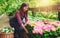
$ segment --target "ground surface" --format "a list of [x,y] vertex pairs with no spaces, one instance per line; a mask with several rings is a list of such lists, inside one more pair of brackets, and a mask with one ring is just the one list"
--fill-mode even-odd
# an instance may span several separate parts
[[9,23],[9,19],[7,15],[5,13],[0,19],[0,28],[6,27],[10,27]]

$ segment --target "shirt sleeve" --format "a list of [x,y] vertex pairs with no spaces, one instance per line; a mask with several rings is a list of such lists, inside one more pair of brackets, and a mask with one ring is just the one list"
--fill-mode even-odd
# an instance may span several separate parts
[[19,10],[16,14],[17,19],[19,24],[23,24],[21,19],[20,16],[21,18],[20,14]]

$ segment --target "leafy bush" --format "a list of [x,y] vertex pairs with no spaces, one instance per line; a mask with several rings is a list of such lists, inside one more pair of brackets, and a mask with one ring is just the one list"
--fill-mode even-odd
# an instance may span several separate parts
[[7,13],[8,14],[13,13],[20,8],[20,6],[22,3],[28,1],[26,0],[0,0],[0,15],[3,13]]
[[[8,14],[19,9],[21,4],[24,2],[28,2],[29,3],[29,7],[38,7],[39,5],[40,2],[39,2],[40,0],[35,1],[37,0],[0,0],[0,15],[3,13],[8,13]],[[56,0],[52,0],[55,1],[60,2],[59,0],[58,1]],[[37,3],[38,1],[39,3]]]
[[36,16],[32,16],[32,12],[30,10],[29,13],[27,14],[29,14],[28,18],[30,19],[28,20],[35,20],[33,21],[38,20],[45,20],[43,19],[52,20],[58,20],[58,16],[57,12],[34,12],[35,14],[34,15]]

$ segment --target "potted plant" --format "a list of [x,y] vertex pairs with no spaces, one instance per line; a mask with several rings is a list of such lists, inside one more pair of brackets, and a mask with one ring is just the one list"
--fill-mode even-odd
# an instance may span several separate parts
[[4,27],[6,28],[0,28],[0,38],[14,38],[14,32],[12,28],[8,28]]

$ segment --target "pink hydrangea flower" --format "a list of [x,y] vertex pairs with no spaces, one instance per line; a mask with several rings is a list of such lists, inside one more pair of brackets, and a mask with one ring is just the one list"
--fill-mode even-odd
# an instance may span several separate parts
[[[34,27],[33,32],[34,33],[42,35],[44,30],[49,31],[49,33],[52,29],[52,31],[56,31],[56,27],[51,24],[54,22],[50,22],[47,24],[42,23],[44,22],[36,22]],[[60,24],[60,23],[58,23],[56,24]]]
[[39,29],[39,31],[38,31],[41,36],[43,33],[43,29]]

